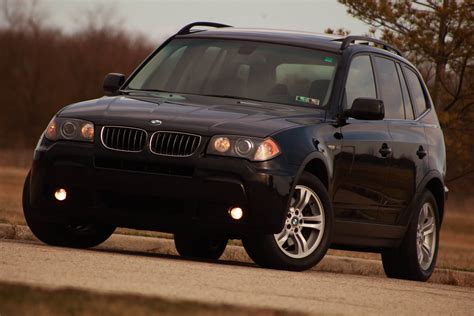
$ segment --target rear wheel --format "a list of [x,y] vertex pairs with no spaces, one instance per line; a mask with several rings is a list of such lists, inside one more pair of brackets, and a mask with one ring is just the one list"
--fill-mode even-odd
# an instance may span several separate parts
[[77,248],[87,248],[97,246],[107,240],[113,233],[116,227],[108,225],[95,223],[73,223],[67,224],[42,221],[37,216],[39,210],[31,207],[29,199],[29,193],[30,189],[29,184],[30,175],[29,173],[24,183],[23,196],[23,208],[26,221],[30,229],[39,240],[47,244],[57,246]]
[[216,260],[221,257],[226,247],[228,242],[228,238],[219,237],[204,233],[188,233],[180,232],[174,234],[174,238],[175,246],[179,254],[184,257],[204,259],[209,259]]
[[382,260],[384,269],[387,276],[393,278],[421,281],[425,281],[429,279],[434,270],[437,258],[439,238],[439,213],[436,201],[432,193],[428,191],[425,191],[418,202],[417,207],[402,243],[398,248],[389,249],[382,252]]
[[326,189],[317,177],[305,172],[296,186],[292,197],[283,229],[280,233],[272,235],[258,235],[248,236],[243,239],[244,247],[251,258],[260,266],[270,268],[299,271],[308,269],[314,266],[324,257],[331,242],[333,215],[331,203]]

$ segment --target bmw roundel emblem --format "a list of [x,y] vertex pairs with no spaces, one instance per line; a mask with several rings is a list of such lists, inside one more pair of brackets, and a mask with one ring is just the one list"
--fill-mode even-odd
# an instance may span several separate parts
[[157,126],[162,124],[162,121],[157,119],[153,119],[155,120],[151,120],[150,123],[153,125]]

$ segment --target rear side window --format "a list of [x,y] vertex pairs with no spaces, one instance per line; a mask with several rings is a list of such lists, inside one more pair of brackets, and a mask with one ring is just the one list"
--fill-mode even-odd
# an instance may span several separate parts
[[381,99],[383,100],[385,109],[385,118],[392,119],[405,119],[405,114],[402,93],[399,79],[395,64],[394,62],[388,59],[379,57],[374,57],[376,67],[379,90],[381,95]]
[[406,119],[410,120],[414,120],[414,115],[413,108],[408,91],[405,79],[401,68],[399,64],[397,64],[397,69],[400,81],[400,83],[402,87],[402,93],[405,107],[405,111]]
[[421,115],[427,108],[427,105],[424,93],[419,79],[416,73],[410,69],[405,67],[406,80],[411,94],[411,99],[415,109],[417,116]]
[[349,71],[346,83],[345,90],[346,96],[345,109],[351,108],[353,101],[357,98],[376,98],[376,93],[375,82],[370,57],[366,55],[357,56],[352,60]]

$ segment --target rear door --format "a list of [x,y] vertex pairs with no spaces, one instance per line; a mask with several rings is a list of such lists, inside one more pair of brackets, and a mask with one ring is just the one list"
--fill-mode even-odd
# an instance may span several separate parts
[[[350,118],[340,129],[341,149],[335,160],[335,181],[333,196],[335,214],[338,219],[362,222],[376,222],[378,218],[378,211],[387,194],[385,184],[387,180],[390,155],[382,155],[380,149],[389,146],[391,140],[388,130],[387,122],[383,120],[375,121],[358,120]],[[352,60],[346,82],[344,104],[345,109],[350,108],[354,100],[359,97],[378,98],[371,57],[365,54],[355,56]]]
[[410,95],[402,68],[398,62],[384,56],[374,56],[373,58],[380,95],[385,107],[385,120],[388,124],[388,128],[391,139],[390,146],[392,153],[387,180],[383,184],[386,188],[378,216],[378,222],[389,224],[398,224],[401,216],[413,199],[417,185],[427,165],[426,144],[424,129],[415,118]]

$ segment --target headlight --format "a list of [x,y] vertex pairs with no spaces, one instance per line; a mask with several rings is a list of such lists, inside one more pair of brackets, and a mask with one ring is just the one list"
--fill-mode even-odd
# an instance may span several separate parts
[[212,137],[207,149],[207,153],[217,155],[236,157],[248,159],[252,161],[263,161],[271,159],[280,154],[280,150],[277,144],[270,138],[263,139],[251,137],[228,135],[218,135],[213,137]]
[[230,142],[229,138],[225,137],[218,137],[214,140],[213,145],[213,149],[220,153],[226,153],[230,148]]
[[94,138],[94,123],[78,119],[62,118],[58,118],[56,117],[51,120],[45,132],[45,137],[51,141],[62,140],[69,140],[80,141],[93,142]]

